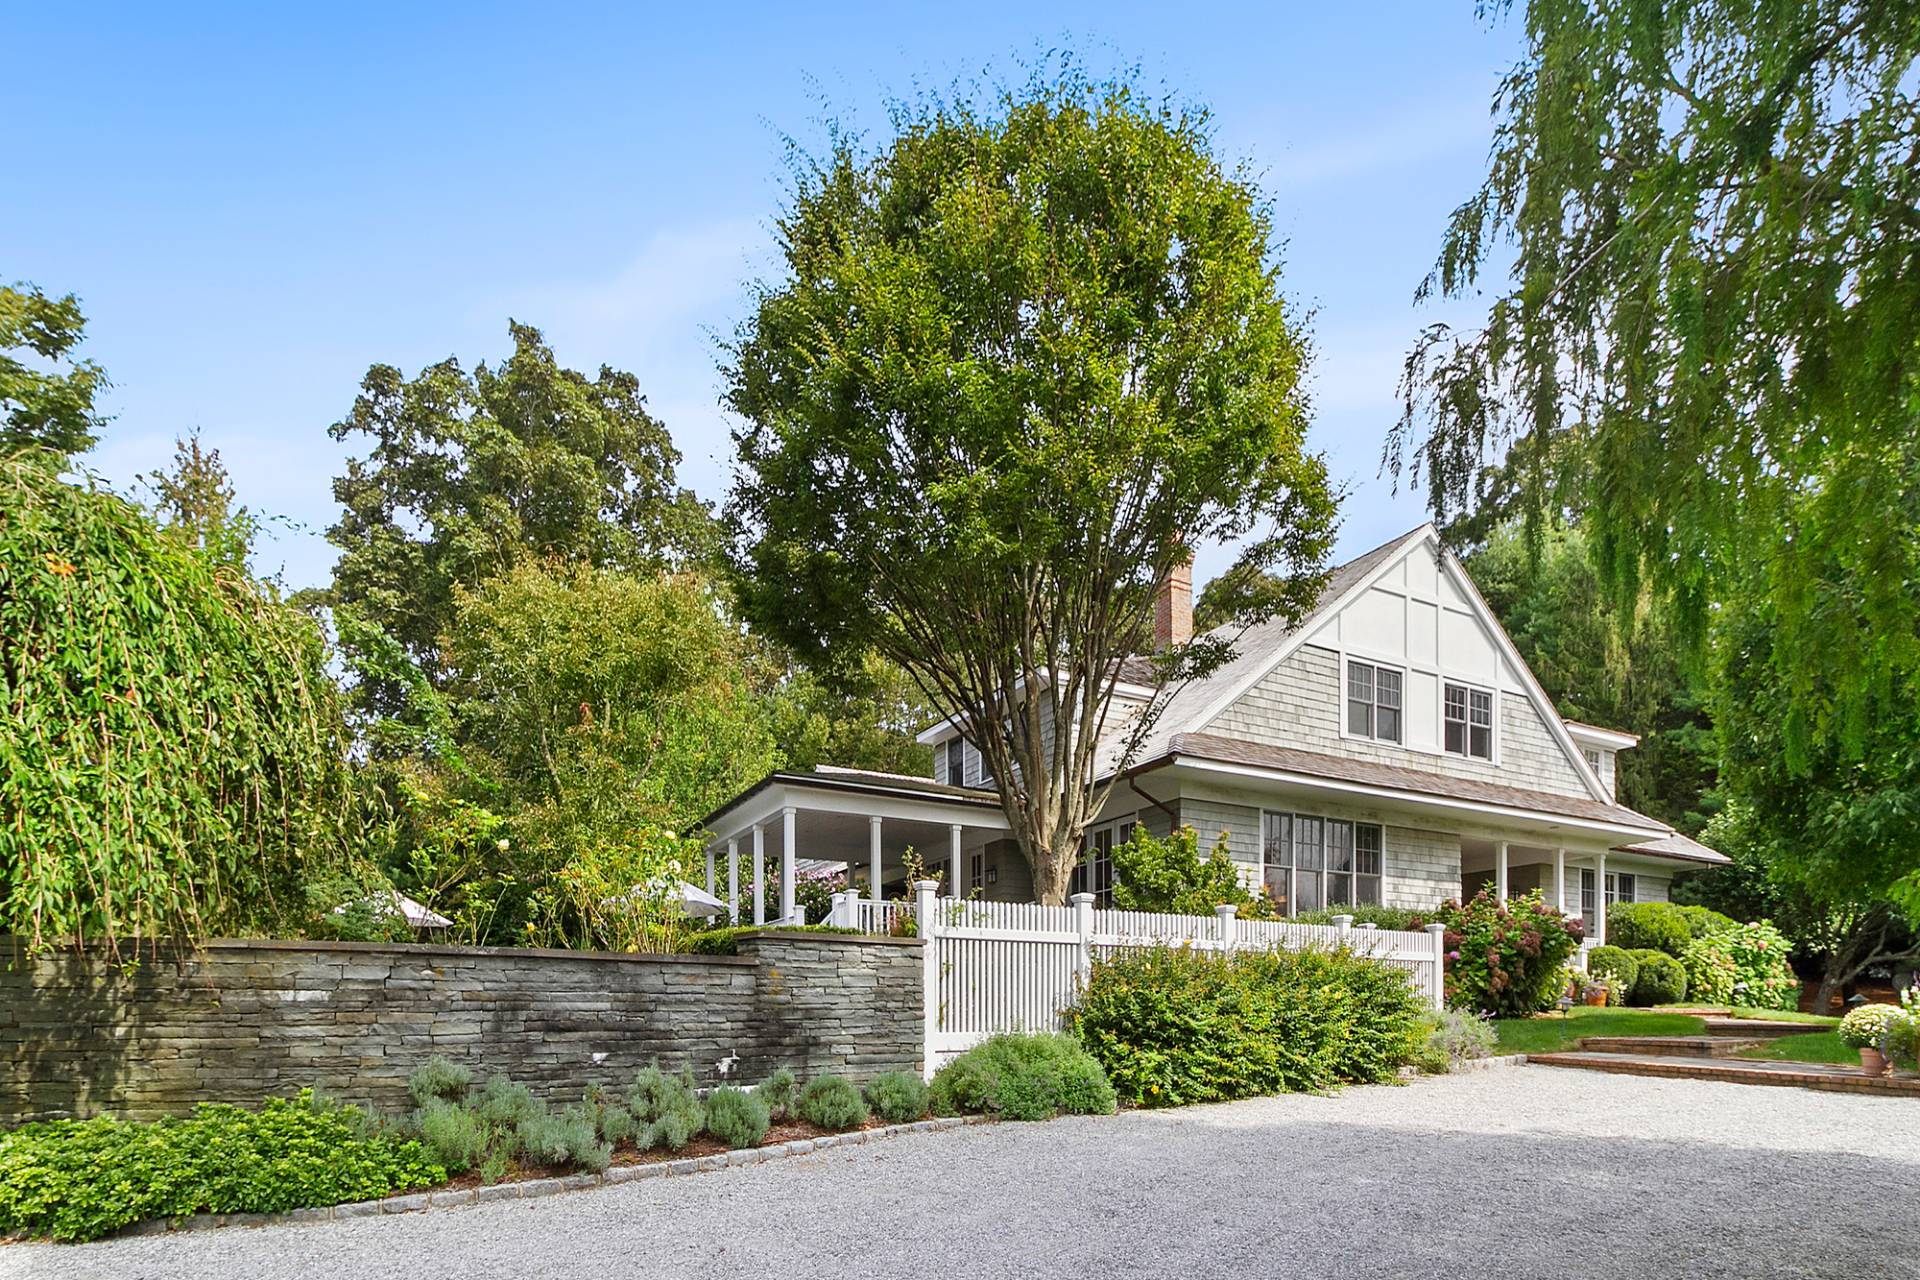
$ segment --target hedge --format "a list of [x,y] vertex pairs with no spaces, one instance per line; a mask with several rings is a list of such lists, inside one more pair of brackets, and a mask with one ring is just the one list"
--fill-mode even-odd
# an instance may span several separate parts
[[1107,1073],[1121,1100],[1141,1106],[1171,1106],[1392,1079],[1400,1066],[1416,1060],[1426,1033],[1424,1004],[1402,972],[1345,951],[1202,952],[1152,947],[1096,960],[1087,987],[1067,1016],[1076,1035]]

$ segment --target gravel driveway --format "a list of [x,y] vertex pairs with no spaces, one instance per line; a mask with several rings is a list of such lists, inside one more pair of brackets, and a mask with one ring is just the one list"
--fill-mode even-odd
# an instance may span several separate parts
[[1036,1125],[1001,1124],[919,1135],[757,1166],[522,1201],[384,1218],[135,1238],[74,1247],[35,1245],[0,1248],[0,1277],[99,1276],[220,1280],[535,1277],[641,1280],[651,1277],[850,1275],[880,1277],[1170,1276],[1625,1277],[1920,1276],[1920,1102],[1525,1066],[1342,1093]]

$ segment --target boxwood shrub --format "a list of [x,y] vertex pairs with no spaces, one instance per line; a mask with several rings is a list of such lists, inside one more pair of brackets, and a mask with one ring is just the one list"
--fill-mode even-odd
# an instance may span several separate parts
[[1630,1000],[1637,984],[1640,965],[1633,953],[1612,944],[1593,947],[1588,956],[1588,971],[1591,976],[1606,983],[1609,994],[1608,1005],[1626,1005]]
[[1046,1120],[1061,1114],[1111,1114],[1116,1108],[1116,1091],[1101,1066],[1073,1037],[1054,1033],[1002,1033],[972,1047],[939,1069],[931,1082],[930,1101],[936,1115],[989,1113],[1015,1120]]
[[1415,1061],[1426,1035],[1425,1006],[1401,971],[1344,951],[1202,952],[1152,947],[1097,960],[1086,989],[1069,1015],[1072,1030],[1107,1073],[1122,1100],[1142,1106],[1171,1106],[1390,1079],[1401,1065]]
[[446,1172],[417,1141],[402,1141],[379,1129],[367,1112],[320,1100],[307,1090],[296,1098],[270,1100],[257,1112],[222,1104],[203,1104],[188,1118],[136,1124],[106,1118],[29,1124],[0,1135],[0,1235],[42,1235],[62,1240],[89,1240],[145,1219],[181,1217],[199,1212],[272,1212],[372,1199],[445,1181]]
[[1678,1003],[1685,999],[1687,988],[1686,973],[1680,959],[1662,950],[1641,949],[1631,953],[1639,968],[1631,996],[1631,1003],[1637,1006],[1651,1006]]

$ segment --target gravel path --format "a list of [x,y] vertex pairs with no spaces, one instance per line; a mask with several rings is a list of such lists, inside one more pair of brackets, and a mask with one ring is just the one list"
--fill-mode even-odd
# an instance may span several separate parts
[[1920,1276],[1920,1102],[1525,1066],[1344,1093],[1033,1125],[1001,1124],[916,1136],[757,1166],[523,1201],[385,1218],[134,1238],[76,1247],[33,1245],[0,1248],[0,1276],[247,1279],[549,1277],[632,1280],[660,1277],[835,1275],[894,1277],[1156,1276],[1639,1277]]

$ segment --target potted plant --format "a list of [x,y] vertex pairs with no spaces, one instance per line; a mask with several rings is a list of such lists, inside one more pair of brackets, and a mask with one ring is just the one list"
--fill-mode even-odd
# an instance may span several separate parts
[[1863,1004],[1849,1012],[1840,1022],[1838,1034],[1843,1043],[1859,1051],[1862,1074],[1875,1077],[1884,1075],[1889,1067],[1886,1052],[1895,1023],[1902,1023],[1906,1020],[1900,1007],[1882,1003]]
[[1588,981],[1583,990],[1583,1000],[1585,1005],[1591,1007],[1605,1007],[1609,1003],[1610,989],[1607,982],[1603,980]]
[[1901,1006],[1896,1016],[1889,1020],[1883,1052],[1890,1061],[1896,1075],[1906,1077],[1920,1076],[1920,985],[1900,992]]

